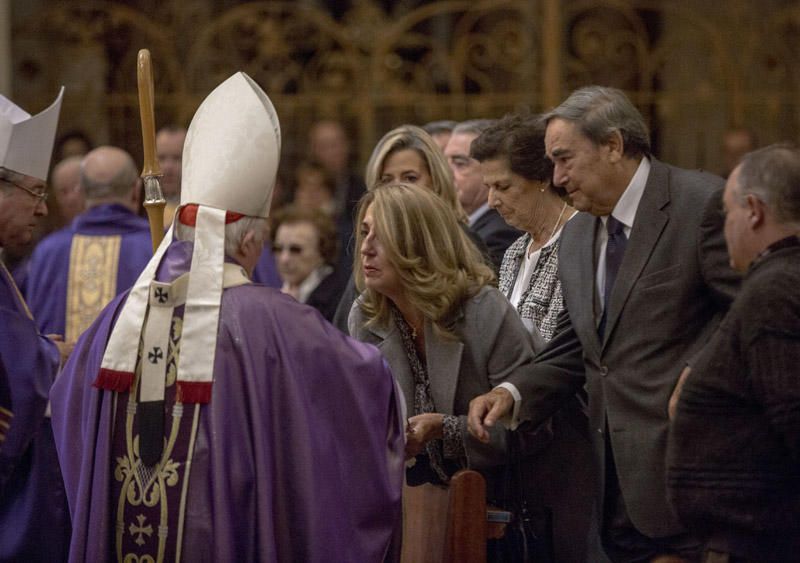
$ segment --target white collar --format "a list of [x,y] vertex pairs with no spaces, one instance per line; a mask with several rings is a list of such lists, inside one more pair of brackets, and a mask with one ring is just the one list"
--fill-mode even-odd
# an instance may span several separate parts
[[468,216],[468,226],[472,227],[477,220],[484,214],[489,210],[489,206],[488,201],[485,203]]
[[[299,286],[297,292],[298,296],[297,300],[302,303],[306,303],[311,294],[319,285],[334,269],[328,264],[324,264],[311,272]],[[283,291],[287,293],[288,285],[284,284]]]
[[[628,229],[632,228],[638,207],[644,191],[651,168],[650,160],[646,157],[643,157],[635,173],[614,208],[611,214],[616,219],[625,225]],[[604,224],[607,220],[607,216],[602,218]]]

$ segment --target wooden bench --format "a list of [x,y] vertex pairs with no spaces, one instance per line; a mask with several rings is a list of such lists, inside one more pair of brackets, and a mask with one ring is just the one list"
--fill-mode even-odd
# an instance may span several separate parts
[[461,470],[452,477],[449,487],[445,488],[428,485],[404,488],[402,563],[486,563],[486,540],[503,536],[505,524],[495,520],[508,520],[508,512],[486,506],[486,485],[483,476],[475,470]]

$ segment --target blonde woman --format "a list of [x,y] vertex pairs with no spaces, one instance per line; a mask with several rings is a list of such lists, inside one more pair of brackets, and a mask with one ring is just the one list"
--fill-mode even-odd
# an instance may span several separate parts
[[428,189],[438,196],[453,212],[461,223],[466,224],[467,216],[459,202],[453,180],[452,172],[441,149],[422,128],[412,125],[402,125],[385,134],[376,145],[369,159],[366,170],[366,182],[368,189],[375,186],[392,182],[400,182],[419,185]]
[[[467,216],[460,203],[453,182],[452,172],[442,151],[430,136],[422,128],[412,125],[402,125],[385,134],[376,145],[367,164],[365,177],[368,190],[379,185],[399,182],[417,185],[435,194],[455,216],[462,230],[487,263],[491,263],[488,250],[482,239],[467,227]],[[350,283],[345,291],[334,316],[333,323],[343,331],[347,332],[347,319],[351,306],[357,295],[354,284]]]
[[447,483],[452,473],[461,468],[487,469],[505,462],[505,431],[498,424],[488,445],[480,442],[467,433],[466,416],[470,400],[503,382],[510,374],[530,368],[533,353],[528,334],[510,302],[492,285],[494,274],[461,229],[451,208],[429,191],[414,185],[393,183],[376,186],[362,198],[359,208],[354,275],[361,295],[352,306],[349,325],[352,336],[377,346],[386,358],[405,397],[409,416],[406,457],[416,459],[407,473],[409,484]]

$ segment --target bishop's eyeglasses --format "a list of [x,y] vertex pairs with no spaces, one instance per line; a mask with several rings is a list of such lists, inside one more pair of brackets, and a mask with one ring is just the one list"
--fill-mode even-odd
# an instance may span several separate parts
[[14,186],[26,192],[32,196],[37,199],[37,205],[40,203],[45,203],[48,197],[48,194],[46,190],[46,187],[42,187],[41,191],[37,191],[12,181],[7,179],[0,179],[0,183],[1,182]]

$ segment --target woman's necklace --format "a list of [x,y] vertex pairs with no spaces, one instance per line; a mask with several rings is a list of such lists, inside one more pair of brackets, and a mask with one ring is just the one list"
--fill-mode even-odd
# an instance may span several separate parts
[[[542,247],[548,243],[552,239],[556,232],[559,226],[561,220],[565,212],[568,203],[564,200],[561,211],[556,221],[549,237],[542,243]],[[533,245],[536,241],[531,237],[532,239],[528,249],[528,257],[532,254]]]

